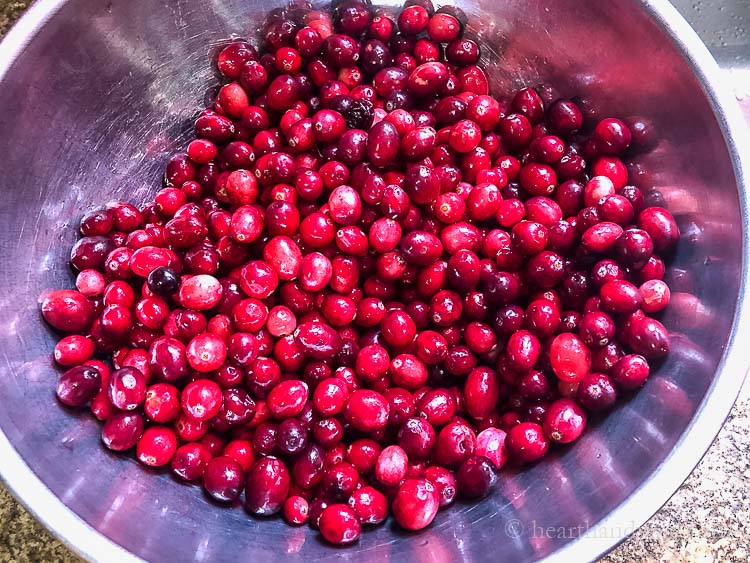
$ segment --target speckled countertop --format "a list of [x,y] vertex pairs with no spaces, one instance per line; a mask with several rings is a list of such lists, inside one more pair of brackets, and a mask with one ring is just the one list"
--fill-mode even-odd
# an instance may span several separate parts
[[[750,437],[750,382],[748,382],[717,439],[693,473],[666,505],[643,526],[602,560],[611,563],[638,561],[692,561],[704,563],[716,561],[745,562],[750,560]],[[0,562],[72,562],[81,560],[46,530],[0,484]],[[0,38],[30,3],[30,0],[0,0]]]

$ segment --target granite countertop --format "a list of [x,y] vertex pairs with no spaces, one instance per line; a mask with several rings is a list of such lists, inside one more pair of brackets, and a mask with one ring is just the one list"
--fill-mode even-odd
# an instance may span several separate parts
[[[716,440],[704,458],[688,479],[663,508],[631,536],[602,560],[611,563],[638,561],[686,561],[707,562],[720,561],[743,562],[750,560],[750,419],[750,380]],[[22,507],[5,488],[0,485],[0,561],[51,561],[72,562],[81,560],[57,540]],[[27,0],[0,0],[0,38],[31,2]]]

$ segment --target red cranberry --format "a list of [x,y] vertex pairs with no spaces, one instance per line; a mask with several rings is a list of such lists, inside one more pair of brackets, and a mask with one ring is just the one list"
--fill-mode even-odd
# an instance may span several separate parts
[[626,390],[631,390],[639,388],[644,384],[650,373],[650,369],[646,359],[642,356],[634,354],[621,357],[613,367],[611,373],[612,379],[621,387]]
[[325,508],[319,517],[318,524],[321,534],[326,541],[336,545],[344,545],[356,542],[359,538],[361,531],[361,526],[359,518],[356,512],[351,508],[344,504],[333,504]]
[[115,451],[125,451],[135,446],[142,434],[144,429],[144,421],[142,416],[138,413],[124,412],[117,412],[107,419],[102,428],[102,441],[108,449]]
[[244,485],[244,473],[238,462],[227,456],[220,456],[214,458],[209,461],[205,468],[203,476],[203,486],[207,493],[214,499],[218,501],[229,502],[235,501],[239,496]]
[[282,461],[274,457],[264,457],[256,462],[248,473],[245,488],[245,508],[253,514],[264,516],[275,514],[281,510],[287,497],[290,485],[289,471]]
[[638,216],[638,226],[645,231],[653,242],[654,248],[660,252],[671,250],[677,243],[680,237],[680,231],[674,218],[669,211],[660,207],[649,207],[641,212]]
[[634,320],[630,329],[630,337],[628,343],[635,353],[644,356],[649,359],[657,359],[666,356],[669,351],[669,336],[666,329],[662,323],[655,319],[648,317],[644,317],[639,319]]
[[401,484],[392,503],[393,513],[397,523],[405,529],[414,531],[422,529],[428,526],[436,516],[440,503],[440,497],[436,488],[429,480],[421,479],[408,479]]
[[490,460],[494,465],[496,470],[501,469],[507,461],[508,457],[508,453],[506,443],[506,432],[497,428],[489,427],[484,430],[477,435],[477,439],[476,454]]
[[71,290],[57,290],[46,295],[41,306],[43,317],[51,326],[63,332],[74,333],[84,332],[89,328],[95,317],[95,310],[90,301],[81,293]]
[[388,512],[388,502],[385,496],[379,491],[369,486],[364,486],[353,493],[350,497],[348,503],[356,514],[362,524],[380,524],[386,519]]
[[307,500],[300,496],[295,495],[287,498],[283,507],[283,513],[286,521],[291,524],[303,524],[307,521],[309,514],[309,504]]
[[389,405],[386,399],[379,393],[369,390],[361,389],[353,391],[349,397],[345,406],[343,414],[346,421],[358,430],[365,432],[373,432],[383,428],[387,424],[389,412]]
[[147,386],[146,380],[143,375],[138,369],[131,367],[123,367],[123,368],[113,371],[109,378],[108,387],[108,395],[111,403],[117,408],[121,410],[130,411],[137,409],[144,401],[146,396]]
[[191,418],[198,421],[204,421],[213,418],[221,409],[223,402],[223,396],[221,388],[213,381],[206,379],[199,379],[188,384],[182,392],[181,401],[183,411]]
[[181,445],[176,451],[171,463],[171,468],[174,473],[183,479],[190,481],[200,479],[203,475],[206,467],[211,458],[210,452],[206,446],[200,443],[195,442]]
[[175,454],[177,447],[177,440],[174,431],[166,427],[152,426],[144,431],[136,446],[136,456],[140,462],[147,466],[156,467],[164,466],[171,461]]
[[507,438],[507,445],[510,455],[515,458],[524,463],[531,463],[537,461],[546,454],[549,448],[549,441],[545,435],[541,426],[532,422],[523,422],[510,429]]
[[622,121],[612,118],[607,118],[599,122],[594,131],[592,138],[596,144],[597,148],[603,153],[616,155],[627,149],[631,142],[631,133],[629,128]]
[[435,432],[431,424],[422,418],[409,418],[402,423],[398,433],[398,443],[410,460],[420,460],[428,458],[435,444],[436,436]]
[[585,428],[587,418],[583,409],[574,400],[563,398],[552,403],[547,410],[545,415],[543,424],[545,433],[553,441],[563,443],[568,443],[573,441],[579,437]]

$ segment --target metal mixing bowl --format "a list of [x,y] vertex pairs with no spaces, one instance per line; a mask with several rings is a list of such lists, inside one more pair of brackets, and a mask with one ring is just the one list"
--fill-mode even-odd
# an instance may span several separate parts
[[747,276],[747,158],[750,154],[739,110],[721,85],[717,66],[692,30],[664,0],[537,0],[466,0],[461,4],[471,16],[470,27],[485,43],[485,56],[497,92],[522,84],[553,84],[561,95],[582,94],[592,112],[651,119],[659,145],[636,159],[636,181],[654,198],[662,198],[679,219],[684,235],[669,273],[675,295],[664,321],[672,333],[672,353],[644,387],[605,419],[595,422],[581,440],[520,473],[504,472],[496,492],[486,501],[445,510],[422,534],[408,535],[389,525],[365,533],[355,547],[340,550],[323,545],[312,531],[248,517],[241,509],[216,508],[195,488],[174,481],[167,472],[151,472],[100,447],[98,424],[88,415],[66,411],[54,401],[55,370],[50,355],[56,337],[41,323],[36,298],[44,289],[69,286],[73,278],[66,265],[80,215],[87,209],[112,199],[143,200],[158,189],[162,168],[170,152],[186,144],[196,110],[216,83],[207,61],[213,44],[234,34],[252,36],[252,26],[273,3],[247,0],[38,0],[0,47],[1,235],[3,267],[0,273],[0,373],[0,464],[4,481],[41,521],[86,558],[119,562],[135,557],[159,561],[338,557],[353,560],[436,561],[533,560],[554,554],[577,560],[597,557],[645,521],[671,495],[703,455],[729,411],[745,373],[748,337]]

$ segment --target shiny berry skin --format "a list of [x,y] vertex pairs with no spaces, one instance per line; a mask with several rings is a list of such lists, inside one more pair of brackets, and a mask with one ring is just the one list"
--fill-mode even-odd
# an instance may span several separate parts
[[549,441],[540,425],[532,422],[523,422],[510,429],[507,438],[507,445],[510,455],[514,458],[524,463],[531,463],[537,461],[546,454],[549,448]]
[[305,382],[298,380],[287,380],[281,382],[273,388],[266,398],[266,402],[269,409],[274,418],[281,419],[291,418],[301,413],[308,398],[309,388]]
[[53,327],[63,332],[72,333],[81,333],[88,329],[94,319],[95,313],[93,305],[83,294],[72,290],[57,290],[46,295],[42,302],[41,308],[44,319]]
[[71,407],[81,407],[85,405],[94,398],[99,391],[101,383],[101,374],[96,368],[88,366],[79,366],[71,368],[62,374],[57,384],[56,391],[56,395],[59,401],[65,405]]
[[591,365],[591,353],[587,346],[575,335],[571,333],[563,333],[553,339],[550,349],[550,363],[553,371],[560,380],[567,382],[578,382],[589,372]]
[[388,502],[384,494],[372,487],[368,486],[364,486],[356,490],[350,497],[348,501],[349,506],[353,509],[362,524],[379,524],[386,520],[388,513]]
[[508,459],[508,452],[506,443],[507,433],[501,429],[490,427],[482,431],[477,436],[476,454],[490,460],[495,465],[495,470],[499,470],[504,466]]
[[167,266],[159,266],[151,271],[148,275],[147,282],[149,289],[156,295],[164,297],[170,296],[176,292],[180,285],[180,279],[175,271]]
[[207,373],[217,369],[224,363],[227,353],[227,348],[225,342],[219,337],[210,333],[202,333],[191,339],[186,348],[186,357],[190,367],[199,372],[203,373]]
[[264,457],[257,461],[248,472],[245,487],[245,508],[252,514],[263,516],[273,515],[281,510],[289,492],[290,482],[289,472],[285,464],[276,457]]
[[576,395],[576,400],[586,409],[593,412],[604,411],[612,407],[615,403],[617,398],[617,394],[614,383],[610,377],[601,373],[590,373],[582,379],[579,383]]
[[464,497],[470,499],[480,498],[488,494],[497,481],[496,467],[491,460],[481,455],[475,455],[463,462],[456,473],[456,481],[458,492]]
[[144,431],[136,446],[136,456],[139,461],[145,465],[153,467],[160,467],[165,465],[171,461],[175,454],[177,447],[177,439],[173,430],[169,427],[151,426]]
[[357,541],[361,533],[361,526],[359,518],[356,512],[350,506],[343,504],[333,504],[324,509],[318,520],[318,526],[323,537],[327,541],[335,545],[346,545]]
[[131,411],[137,409],[145,400],[147,389],[146,379],[138,369],[131,367],[125,367],[116,370],[110,375],[108,385],[108,394],[110,401],[116,408],[126,411]]
[[188,384],[183,391],[181,397],[182,410],[191,418],[197,421],[204,421],[209,420],[218,414],[221,409],[223,402],[223,394],[221,388],[213,381],[206,379],[199,379]]
[[436,487],[429,480],[421,479],[408,479],[401,484],[392,503],[392,509],[395,520],[402,528],[412,531],[420,530],[428,526],[435,517],[440,505],[440,497]]
[[599,122],[596,126],[592,137],[598,149],[605,154],[618,155],[630,146],[631,140],[631,132],[627,125],[618,119],[612,118],[607,118]]
[[352,392],[347,401],[343,413],[344,419],[356,429],[365,432],[373,432],[383,428],[387,425],[389,410],[389,405],[386,399],[381,394],[371,390],[361,389]]
[[142,434],[144,429],[144,423],[143,418],[139,413],[125,412],[117,412],[106,420],[102,428],[102,441],[108,449],[115,451],[125,451],[135,446]]
[[283,507],[283,514],[286,521],[291,524],[299,525],[307,522],[309,515],[309,504],[307,500],[300,496],[295,495],[287,498]]
[[205,490],[213,499],[223,502],[233,502],[238,498],[244,486],[244,473],[239,463],[233,459],[227,456],[221,456],[211,459],[206,465],[203,476],[203,486]]
[[171,468],[174,473],[186,481],[193,481],[199,479],[203,476],[206,467],[211,458],[210,452],[206,446],[197,442],[192,442],[180,446],[176,451],[171,463]]
[[583,432],[585,428],[587,419],[585,412],[581,406],[572,399],[562,398],[552,403],[548,408],[545,415],[543,423],[543,427],[546,434],[553,441],[563,443],[569,443],[577,439]]

